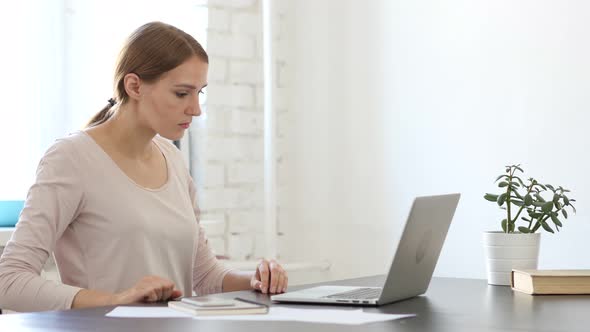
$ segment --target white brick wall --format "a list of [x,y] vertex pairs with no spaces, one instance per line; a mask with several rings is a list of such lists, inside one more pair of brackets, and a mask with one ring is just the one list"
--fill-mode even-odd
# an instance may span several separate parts
[[230,66],[231,77],[229,77],[230,81],[235,84],[263,84],[263,75],[262,64],[258,61],[251,61],[243,60],[245,61],[234,60],[236,61],[231,61]]
[[233,14],[231,27],[232,29],[232,33],[237,34],[247,34],[257,36],[262,36],[262,21],[261,16],[257,13],[237,13]]
[[229,122],[231,118],[231,108],[227,106],[209,106],[205,114],[206,120],[205,119],[206,133],[208,135],[219,135],[223,136],[227,131],[230,124]]
[[234,133],[250,135],[257,136],[263,134],[264,124],[264,117],[263,112],[257,111],[245,111],[237,109],[232,112],[231,116],[230,131]]
[[244,9],[258,8],[258,0],[208,0],[208,4],[210,8],[225,8]]
[[202,174],[202,185],[206,188],[210,188],[223,187],[225,184],[225,163],[214,163],[212,162],[206,165],[205,164]]
[[261,183],[263,180],[263,169],[259,162],[244,162],[242,163],[234,163],[229,166],[227,179],[228,183],[233,185],[248,184],[248,183],[252,184]]
[[206,146],[203,152],[203,157],[208,160],[215,161],[233,162],[242,161],[258,161],[262,162],[263,158],[263,140],[262,136],[258,137],[239,136],[233,135],[229,135],[224,137],[220,137],[216,136],[206,137]]
[[239,107],[250,107],[254,105],[254,90],[252,86],[236,84],[231,85],[227,84],[221,84],[213,83],[208,86],[207,91],[207,101],[208,105],[221,105]]
[[230,15],[229,11],[225,9],[215,8],[208,8],[209,12],[208,17],[209,17],[208,28],[210,30],[225,32],[228,32],[230,27]]
[[214,58],[210,58],[209,66],[208,79],[209,83],[214,82],[212,83],[224,82],[226,81],[227,73],[227,60],[223,59]]
[[242,36],[230,33],[209,32],[208,36],[207,51],[210,56],[215,56],[233,58],[238,58],[249,59],[253,58],[256,53],[255,50],[255,39],[251,36]]
[[[211,230],[210,243],[218,255],[224,255],[236,260],[261,258],[264,252],[263,157],[263,128],[264,122],[263,107],[262,29],[261,0],[209,0],[209,20],[207,50],[210,58],[209,75],[209,85],[207,89],[207,107],[204,117],[204,125],[194,129],[192,146],[196,147],[196,159],[192,165],[199,191],[199,202],[202,212],[202,220],[214,220],[220,222],[204,226],[206,231]],[[287,60],[282,56],[275,66],[277,73],[277,81],[273,83],[275,87],[283,89],[288,85]],[[285,133],[286,105],[276,96],[275,101],[280,108],[280,115],[277,133]],[[287,45],[280,40],[284,34],[278,32],[274,34],[276,45]],[[276,18],[277,25],[283,24],[283,19]],[[274,50],[278,54],[286,54],[284,50]],[[278,151],[283,161],[285,156]],[[279,27],[277,31],[285,31]]]

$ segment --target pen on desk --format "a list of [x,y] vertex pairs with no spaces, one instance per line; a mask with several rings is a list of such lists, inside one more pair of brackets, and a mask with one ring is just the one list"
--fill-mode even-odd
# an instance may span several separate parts
[[241,301],[248,303],[257,305],[266,307],[268,310],[269,306],[266,304],[262,303],[251,300],[238,297],[237,297],[233,299]]

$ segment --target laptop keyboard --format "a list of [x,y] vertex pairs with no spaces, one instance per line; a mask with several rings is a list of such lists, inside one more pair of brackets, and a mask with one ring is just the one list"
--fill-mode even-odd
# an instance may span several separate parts
[[373,299],[379,297],[382,289],[380,288],[360,288],[354,290],[330,295],[324,297],[327,298],[350,299]]

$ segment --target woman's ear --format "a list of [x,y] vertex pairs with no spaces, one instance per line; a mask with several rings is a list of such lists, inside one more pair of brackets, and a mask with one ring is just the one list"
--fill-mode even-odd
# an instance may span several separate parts
[[140,92],[141,80],[137,74],[133,73],[129,73],[124,76],[124,84],[125,90],[130,99],[134,100],[138,100],[140,96]]

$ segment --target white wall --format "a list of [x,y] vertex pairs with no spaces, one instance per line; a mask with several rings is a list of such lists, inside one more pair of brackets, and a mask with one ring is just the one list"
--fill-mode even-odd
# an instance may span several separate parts
[[[4,162],[0,166],[0,200],[23,200],[34,178],[39,159],[48,147],[64,130],[63,99],[64,81],[61,74],[64,66],[63,55],[64,38],[61,33],[64,14],[61,1],[24,0],[16,2],[0,2],[0,29],[3,43],[0,61],[3,65],[3,78],[0,82],[0,96],[2,103],[0,110],[0,145]],[[39,56],[39,50],[44,50],[43,56]]]
[[572,189],[572,195],[579,200],[579,214],[569,218],[559,235],[543,234],[540,268],[590,268],[588,235],[590,230],[587,209],[590,193],[585,184],[589,182],[589,159],[586,155],[588,112],[590,105],[590,45],[588,41],[590,3],[582,1],[470,1],[466,0],[426,1],[293,0],[294,10],[290,12],[292,71],[290,106],[292,116],[288,139],[292,189],[287,195],[291,204],[288,231],[291,235],[286,256],[299,259],[331,259],[333,278],[341,278],[384,272],[389,263],[412,198],[416,195],[459,192],[463,195],[435,273],[440,276],[485,277],[485,264],[481,240],[483,231],[500,229],[501,210],[482,199],[484,192],[495,192],[493,181],[508,163],[522,163],[528,175]]
[[[199,190],[202,219],[214,222],[217,230],[205,227],[214,251],[235,261],[251,261],[245,265],[252,267],[266,253],[264,233],[264,161],[263,60],[262,0],[209,0],[208,5],[209,13],[207,35],[208,41],[207,50],[210,60],[207,103],[204,113],[196,122],[200,125],[191,128],[193,155],[192,171]],[[274,61],[277,72],[288,67],[280,48],[283,38],[280,5],[288,0],[273,0],[273,21],[276,26],[273,33],[276,51]],[[284,104],[277,103],[277,122],[281,122],[289,111]],[[285,151],[278,146],[278,169],[287,156]],[[271,84],[277,91],[285,87],[278,76]],[[281,140],[281,132],[277,129],[276,138]]]

